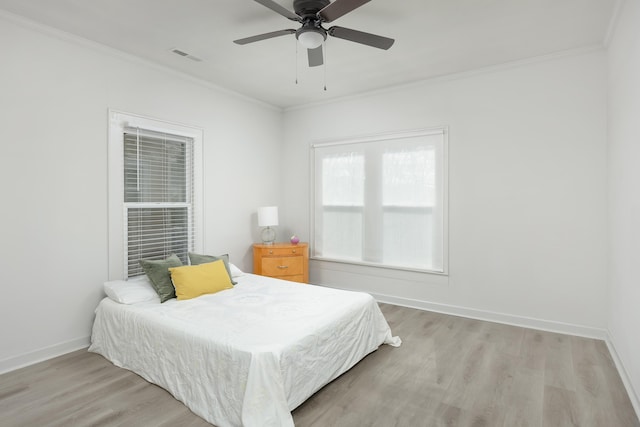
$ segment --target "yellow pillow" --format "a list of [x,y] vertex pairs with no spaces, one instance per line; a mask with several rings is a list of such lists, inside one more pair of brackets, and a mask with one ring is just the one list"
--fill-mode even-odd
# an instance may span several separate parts
[[206,294],[216,293],[222,290],[233,288],[222,259],[214,262],[198,265],[175,267],[169,269],[178,300],[184,300],[194,298]]

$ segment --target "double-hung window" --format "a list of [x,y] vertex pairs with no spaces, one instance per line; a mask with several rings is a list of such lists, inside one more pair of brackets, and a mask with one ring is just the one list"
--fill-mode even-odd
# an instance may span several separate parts
[[139,263],[139,259],[163,259],[174,253],[186,264],[188,251],[200,250],[201,220],[200,180],[201,131],[172,124],[119,113],[113,113],[110,129],[110,223],[112,229],[110,235],[110,275],[129,277],[144,274]]
[[440,128],[316,144],[312,145],[313,183],[314,192],[312,211],[312,256],[317,259],[429,272],[446,273],[446,223],[447,159],[446,128]]

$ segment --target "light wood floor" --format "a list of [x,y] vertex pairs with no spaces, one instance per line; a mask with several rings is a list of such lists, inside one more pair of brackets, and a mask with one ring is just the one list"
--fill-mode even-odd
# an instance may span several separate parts
[[[381,304],[382,309],[395,334],[401,336],[404,344],[399,348],[383,346],[339,378],[318,392],[292,413],[297,427],[432,426],[514,427],[519,426],[640,426],[626,392],[606,347],[602,341],[556,334]],[[130,372],[116,367],[98,355],[82,350],[0,376],[0,426],[210,426],[165,391]]]

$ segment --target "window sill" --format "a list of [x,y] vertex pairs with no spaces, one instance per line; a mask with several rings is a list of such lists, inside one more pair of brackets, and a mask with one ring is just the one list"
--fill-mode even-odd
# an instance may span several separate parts
[[395,266],[389,266],[358,261],[352,261],[335,259],[320,257],[309,257],[310,261],[312,261],[319,267],[325,269],[335,270],[358,274],[363,274],[394,278],[402,278],[408,280],[418,280],[422,279],[426,276],[435,276],[448,277],[448,272],[444,272]]

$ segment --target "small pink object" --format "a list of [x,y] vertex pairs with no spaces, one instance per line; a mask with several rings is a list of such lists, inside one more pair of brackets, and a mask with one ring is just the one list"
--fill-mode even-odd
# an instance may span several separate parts
[[292,236],[291,236],[290,240],[291,244],[293,244],[295,245],[299,243],[300,239],[295,235],[294,235]]

